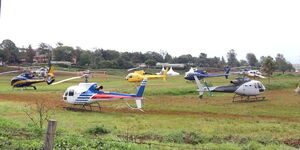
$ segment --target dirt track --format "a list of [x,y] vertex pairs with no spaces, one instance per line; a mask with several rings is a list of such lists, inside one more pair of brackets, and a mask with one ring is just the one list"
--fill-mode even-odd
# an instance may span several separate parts
[[[130,109],[124,105],[121,107],[103,107],[102,112],[128,113],[141,114],[146,114],[153,115],[151,114],[166,115],[189,115],[196,116],[224,118],[237,119],[243,119],[266,120],[279,120],[293,122],[300,122],[300,118],[292,117],[270,116],[263,116],[243,115],[239,114],[221,113],[196,112],[186,111],[177,111],[167,110],[161,109],[163,110],[149,109],[145,108],[144,113],[138,110],[134,110]],[[16,95],[8,94],[0,94],[0,101],[13,101],[22,102],[26,103],[33,104],[37,101],[42,99],[47,101],[45,105],[58,109],[63,109],[63,107],[71,107],[60,99],[62,99],[60,94],[35,93],[33,94],[25,93],[23,94],[14,94]],[[187,106],[196,105],[200,101],[193,97],[173,97],[171,98],[167,96],[162,96],[158,98],[154,97],[148,98],[146,102],[151,104],[155,104],[168,105],[168,103],[174,103],[179,105],[183,104]],[[215,97],[214,100],[207,101],[208,105],[218,105],[226,103],[230,103],[227,98],[225,101],[223,97]],[[272,99],[272,97],[278,97],[280,93],[278,92],[272,91],[272,93],[269,92],[266,96]],[[100,112],[97,108],[93,108],[93,112],[94,111]],[[122,102],[112,102],[115,104],[119,104]],[[107,104],[111,102],[106,102],[103,104]],[[290,92],[286,94],[291,94]]]

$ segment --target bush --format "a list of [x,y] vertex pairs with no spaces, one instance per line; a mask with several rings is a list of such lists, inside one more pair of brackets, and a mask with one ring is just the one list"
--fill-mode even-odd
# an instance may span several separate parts
[[178,132],[170,134],[164,137],[164,141],[166,142],[177,143],[183,143],[195,145],[200,144],[207,143],[212,139],[208,138],[210,137],[202,136],[198,133],[192,131],[190,132],[180,131],[182,132]]
[[102,135],[107,134],[111,132],[110,130],[106,128],[102,125],[103,126],[98,126],[88,129],[87,132],[92,135]]
[[263,147],[263,145],[257,142],[253,141],[250,141],[252,142],[249,142],[247,146],[244,148],[242,149],[245,150],[257,150]]

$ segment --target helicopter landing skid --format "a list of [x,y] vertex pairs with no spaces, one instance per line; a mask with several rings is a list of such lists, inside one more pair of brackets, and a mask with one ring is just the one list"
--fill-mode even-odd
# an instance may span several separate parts
[[127,105],[130,109],[134,110],[138,110],[144,112],[141,108],[132,107],[127,101],[126,103]]
[[31,87],[35,90],[38,89],[34,86],[25,86],[21,87],[12,87],[14,91],[15,88],[20,88],[22,90],[26,90],[28,88],[26,87]]
[[[255,102],[264,101],[267,99],[265,99],[266,97],[249,96],[243,96],[235,94],[233,97],[232,102]],[[239,100],[235,100],[237,99],[239,98]]]
[[[94,110],[91,108],[95,107],[98,107],[100,112],[102,111],[102,109],[99,103],[97,101],[96,103],[86,104],[82,105],[82,109],[83,107],[86,111],[87,110],[85,106],[88,106],[89,107],[92,112]],[[93,105],[91,104],[97,104],[97,106]]]
[[[92,109],[94,108],[92,107],[98,107],[100,112],[102,111],[102,108],[98,102],[96,106],[91,104],[85,104],[80,106],[82,107],[77,108],[79,107],[75,107],[78,106],[78,104],[73,105],[74,107],[65,107],[67,106],[63,107],[63,108],[67,110],[78,111],[96,111]],[[89,107],[89,109],[85,108],[88,107]]]

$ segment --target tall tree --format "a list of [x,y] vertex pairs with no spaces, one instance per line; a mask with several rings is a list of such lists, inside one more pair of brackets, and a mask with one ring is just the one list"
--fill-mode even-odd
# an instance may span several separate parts
[[80,53],[79,65],[81,66],[85,66],[85,65],[89,66],[91,62],[90,63],[91,52],[87,51],[82,51],[81,55]]
[[149,66],[155,66],[157,62],[155,59],[151,58],[149,60],[148,58],[145,62],[146,65]]
[[223,68],[226,64],[224,57],[222,55],[221,59],[220,64]]
[[252,67],[257,65],[258,61],[255,55],[256,54],[251,53],[247,53],[246,58],[249,65],[252,66]]
[[26,50],[26,62],[27,62],[31,64],[33,63],[33,60],[35,55],[35,51],[33,50],[31,45],[30,44]]
[[236,67],[240,66],[240,64],[236,57],[237,55],[234,50],[235,49],[231,49],[227,54],[227,58],[228,66],[232,67]]
[[182,63],[186,64],[194,62],[193,61],[193,59],[192,55],[188,54],[186,55],[182,55],[177,58],[176,59],[176,63]]
[[102,55],[105,60],[113,60],[119,58],[120,54],[118,51],[114,50],[105,50],[101,49]]
[[45,55],[50,61],[52,58],[52,50],[53,48],[48,44],[44,43],[40,43],[38,48],[38,52],[41,54]]
[[207,57],[207,54],[205,53],[200,53],[199,57],[196,59],[196,65],[202,67],[206,67],[210,66],[209,61]]
[[55,58],[55,60],[60,61],[71,61],[73,57],[73,51],[74,51],[73,47],[67,46],[59,46],[54,49],[53,50],[53,54]]
[[283,73],[283,74],[288,70],[288,66],[289,67],[287,62],[283,55],[284,54],[277,54],[277,56],[275,57],[277,68],[277,69]]
[[4,39],[0,45],[0,49],[3,50],[3,55],[4,53],[3,60],[9,63],[17,63],[19,62],[18,57],[19,53],[19,49],[16,46],[14,42],[8,39],[5,40]]
[[167,52],[164,58],[164,62],[171,63],[173,63],[173,59],[171,55],[168,53]]
[[272,57],[271,56],[267,56],[266,58],[265,56],[264,62],[262,64],[262,70],[267,73],[267,74],[269,78],[269,84],[270,82],[270,78],[273,73],[276,69],[276,63]]
[[249,65],[247,61],[245,60],[240,60],[240,65],[243,66],[248,66]]

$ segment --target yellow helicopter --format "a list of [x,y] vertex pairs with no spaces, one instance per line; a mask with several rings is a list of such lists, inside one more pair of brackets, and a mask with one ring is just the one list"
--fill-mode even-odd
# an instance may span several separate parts
[[130,73],[128,74],[125,79],[129,82],[139,82],[144,81],[142,80],[146,78],[149,79],[157,79],[161,78],[165,80],[166,80],[167,76],[167,73],[169,69],[168,67],[162,75],[148,75],[143,71],[145,70],[134,71],[136,72]]

